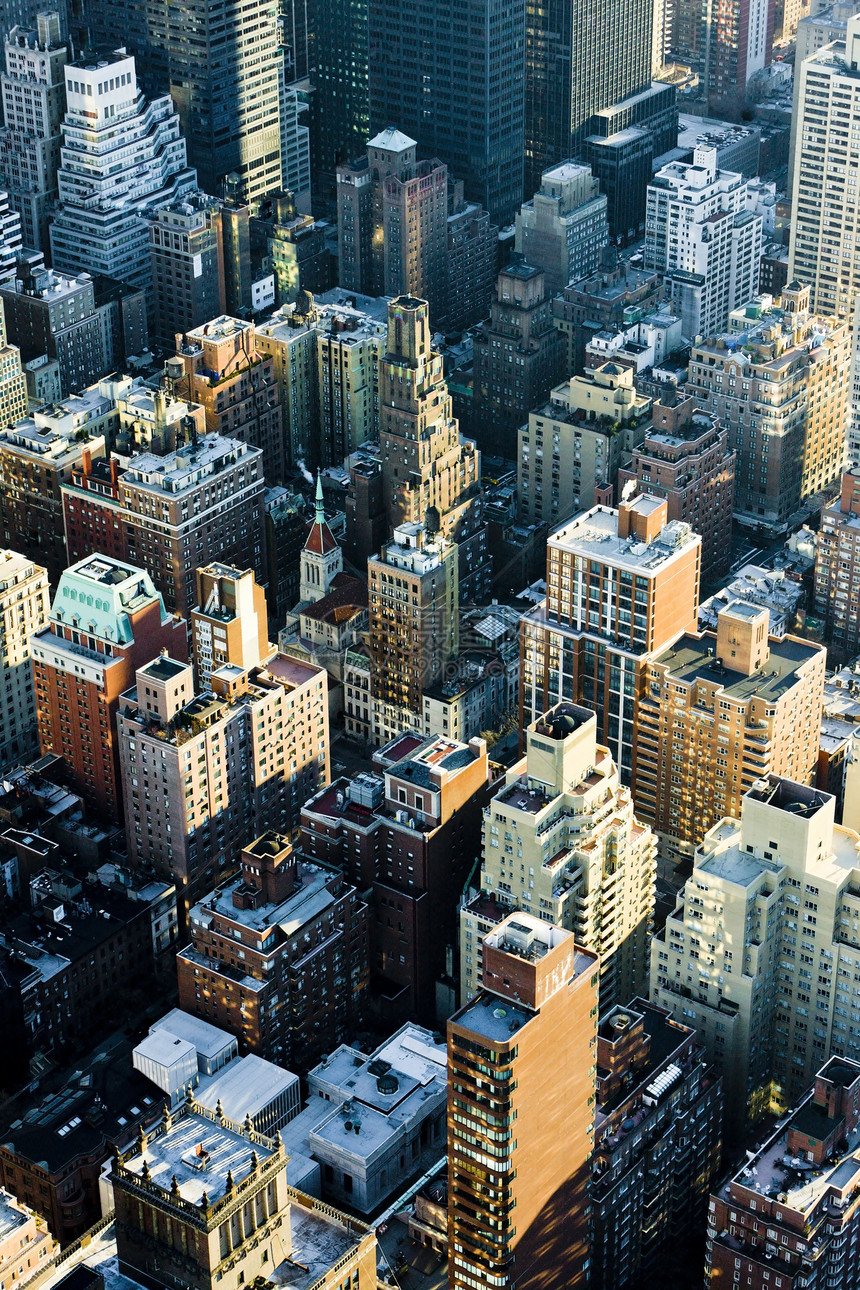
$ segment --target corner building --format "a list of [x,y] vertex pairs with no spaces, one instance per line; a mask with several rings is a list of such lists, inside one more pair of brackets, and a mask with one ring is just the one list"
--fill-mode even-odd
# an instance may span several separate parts
[[449,1285],[452,1290],[568,1290],[589,1285],[590,1207],[588,1193],[594,1130],[598,958],[577,946],[572,934],[522,912],[507,917],[484,941],[484,989],[448,1021],[448,1161]]

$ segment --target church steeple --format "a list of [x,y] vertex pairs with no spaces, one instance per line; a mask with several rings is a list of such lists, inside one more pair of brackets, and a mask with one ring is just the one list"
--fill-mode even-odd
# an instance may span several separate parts
[[325,519],[323,493],[321,476],[318,470],[315,498],[314,518],[302,551],[300,565],[300,603],[316,603],[327,594],[335,575],[343,570],[343,559],[342,552]]

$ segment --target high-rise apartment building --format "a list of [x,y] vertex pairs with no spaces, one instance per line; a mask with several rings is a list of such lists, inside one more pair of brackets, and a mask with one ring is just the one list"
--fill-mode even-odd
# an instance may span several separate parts
[[416,141],[390,125],[368,141],[366,155],[337,169],[339,285],[368,295],[411,296],[428,300],[434,325],[445,320],[448,302],[448,168],[438,160],[416,161]]
[[45,252],[49,249],[48,226],[49,209],[57,197],[57,174],[60,164],[61,124],[65,110],[65,85],[63,71],[68,55],[60,32],[60,15],[54,11],[37,15],[35,28],[15,27],[7,34],[5,44],[5,70],[0,76],[2,91],[4,124],[0,132],[0,185],[8,191],[13,208],[20,214],[23,242],[28,248]]
[[672,161],[657,172],[647,189],[645,267],[666,273],[667,291],[682,322],[682,334],[689,340],[719,332],[727,326],[730,311],[753,299],[757,292],[762,240],[762,218],[751,209],[753,198],[749,182],[739,173],[718,169],[716,148],[705,146],[694,149],[693,164]]
[[593,1222],[592,1285],[597,1290],[608,1290],[671,1277],[671,1246],[677,1241],[683,1259],[685,1244],[702,1223],[709,1190],[721,1166],[722,1087],[719,1078],[708,1064],[695,1031],[640,997],[601,1015],[597,1039],[597,1097],[594,1166],[591,1189]]
[[489,590],[490,563],[480,489],[480,456],[471,440],[461,440],[456,419],[451,415],[451,400],[443,374],[443,356],[431,348],[428,302],[404,295],[388,303],[388,343],[379,370],[380,433],[383,479],[383,502],[389,532],[403,523],[428,522],[457,544],[459,597],[479,601]]
[[651,408],[651,422],[641,445],[633,448],[631,465],[619,468],[617,480],[619,495],[624,495],[626,485],[632,480],[637,490],[667,499],[669,519],[687,522],[702,538],[702,576],[709,578],[726,572],[731,558],[731,536],[735,483],[735,454],[729,446],[727,430],[714,415],[699,408],[692,397],[679,395],[670,403],[655,402]]
[[783,292],[778,306],[761,297],[729,315],[730,333],[699,340],[692,348],[686,388],[702,408],[710,411],[726,425],[730,447],[736,452],[735,517],[766,530],[784,534],[804,515],[804,506],[838,480],[844,464],[851,339],[847,322],[811,314],[809,288],[793,282]]
[[482,449],[512,460],[516,452],[516,431],[526,420],[530,411],[548,398],[550,391],[563,376],[565,349],[562,337],[554,325],[543,272],[528,263],[513,261],[498,274],[489,317],[474,337],[473,402],[471,426]]
[[42,422],[38,411],[33,420],[0,432],[0,536],[7,547],[14,541],[21,552],[46,568],[50,584],[55,587],[69,562],[64,531],[62,485],[71,479],[73,470],[81,466],[87,452],[94,460],[104,456],[105,434],[72,418],[58,428]]
[[705,1275],[711,1285],[725,1284],[766,1286],[780,1284],[784,1287],[850,1284],[853,1273],[853,1254],[860,1232],[858,1097],[860,1093],[860,1062],[833,1056],[816,1073],[811,1091],[796,1102],[769,1138],[747,1154],[744,1162],[709,1199]]
[[814,595],[816,613],[825,620],[825,639],[837,662],[847,662],[860,652],[860,623],[858,601],[860,574],[860,474],[848,471],[842,476],[840,497],[822,511],[821,524],[816,551]]
[[329,778],[328,719],[325,670],[279,654],[249,671],[228,663],[210,673],[209,689],[195,689],[191,665],[177,662],[175,657],[159,657],[138,669],[134,685],[123,694],[117,725],[123,790],[129,804],[128,850],[131,863],[173,877],[181,918],[210,889],[236,868],[238,854],[249,838],[273,827],[286,833],[298,826],[300,805]]
[[198,690],[207,690],[212,672],[226,664],[237,666],[243,671],[262,665],[275,651],[268,641],[266,596],[263,587],[257,584],[253,568],[240,569],[219,561],[196,569],[196,604],[190,613],[190,623],[192,658]]
[[797,23],[795,42],[795,66],[798,70],[792,78],[793,99],[787,183],[787,193],[790,198],[793,191],[794,169],[797,153],[797,134],[800,117],[800,66],[805,59],[814,55],[824,46],[845,38],[848,20],[855,12],[853,0],[835,0],[835,2],[802,16]]
[[537,190],[544,169],[579,154],[595,113],[649,88],[651,81],[651,46],[653,22],[653,0],[614,0],[606,6],[587,0],[572,5],[565,0],[552,0],[547,4],[527,5],[525,59],[525,192]]
[[185,374],[182,390],[186,397],[202,405],[205,410],[207,429],[219,435],[239,439],[262,452],[262,470],[268,486],[281,482],[289,465],[279,403],[279,390],[271,357],[257,350],[253,323],[223,315],[187,332],[181,337],[177,355]]
[[[562,702],[526,729],[526,756],[511,768],[485,811],[480,887],[502,910],[519,909],[574,933],[576,940],[600,959],[600,1003],[601,1011],[641,991],[647,984],[649,938],[653,919],[656,840],[650,829],[636,820],[630,791],[622,787],[609,750],[597,743],[595,714],[574,704]],[[460,998],[471,999],[485,980],[479,930],[468,906],[460,912]]]
[[[239,1035],[246,1049],[304,1074],[338,1043],[350,1037],[362,1020],[368,984],[368,907],[340,869],[296,854],[286,832],[269,830],[242,845],[239,874],[203,896],[189,912],[190,945],[177,956],[179,1007]],[[234,963],[238,952],[243,963],[238,980]]]
[[61,575],[47,624],[31,638],[40,741],[43,753],[53,752],[63,758],[71,782],[93,808],[116,820],[122,818],[123,806],[116,722],[122,692],[127,689],[137,669],[165,649],[182,659],[187,654],[187,626],[184,620],[165,611],[163,600],[145,571],[107,557],[92,556],[71,565]]
[[370,129],[378,132],[394,122],[415,138],[423,155],[440,157],[464,184],[467,199],[486,208],[494,221],[511,222],[523,195],[525,9],[483,0],[465,11],[455,0],[444,0],[423,13],[397,0],[371,0],[369,7],[369,73]]
[[725,816],[739,816],[743,796],[760,777],[771,773],[806,784],[815,781],[826,658],[823,647],[791,636],[770,636],[768,609],[734,600],[717,613],[717,632],[687,633],[644,665],[644,690],[639,704],[634,777],[637,809],[659,832],[668,849],[691,853],[709,828]]
[[349,455],[365,441],[377,439],[379,430],[379,365],[386,346],[387,330],[385,324],[355,310],[332,311],[325,307],[319,318],[316,341],[317,387],[319,402],[319,454],[323,464],[340,466]]
[[9,197],[6,192],[0,192],[0,282],[5,282],[14,276],[17,261],[22,252],[22,229],[21,218],[17,211],[10,207]]
[[189,193],[181,201],[156,210],[149,224],[150,255],[152,283],[152,339],[155,344],[169,353],[175,348],[177,334],[187,333],[226,312],[225,274],[220,212],[216,203],[203,193]]
[[186,165],[186,148],[175,107],[167,95],[147,101],[138,86],[134,57],[119,51],[102,58],[64,65],[66,109],[57,185],[60,208],[50,224],[51,260],[55,268],[76,274],[85,271],[114,278],[134,286],[149,287],[151,279],[148,230],[145,214],[195,189],[195,173]]
[[31,662],[30,637],[46,625],[49,608],[49,590],[46,570],[13,550],[3,549],[0,553],[0,694],[0,770],[31,762],[38,756],[39,743],[36,704]]
[[799,65],[793,166],[792,223],[788,272],[790,281],[797,280],[810,288],[812,308],[819,313],[851,318],[860,281],[860,261],[855,253],[855,204],[852,185],[853,151],[860,125],[860,83],[855,72],[860,54],[860,15],[848,18],[844,37],[826,45]]
[[646,495],[620,503],[617,510],[599,504],[551,534],[547,546],[547,598],[524,615],[521,624],[521,672],[520,717],[521,729],[563,700],[583,704],[597,713],[597,738],[608,747],[624,784],[632,783],[638,703],[642,692],[644,666],[648,657],[665,649],[680,635],[695,628],[698,600],[701,539],[686,522],[668,521],[667,501]]
[[757,0],[740,0],[736,3],[707,6],[696,0],[675,0],[672,18],[672,45],[674,55],[696,68],[710,113],[737,121],[746,103],[749,83],[755,74],[768,66],[771,61],[777,4],[769,5]]
[[160,456],[149,453],[132,456],[126,468],[95,472],[86,459],[61,491],[69,558],[74,560],[97,551],[109,540],[117,554],[147,570],[164,598],[166,606],[187,618],[196,604],[195,569],[216,559],[243,569],[253,569],[262,583],[265,569],[264,532],[262,513],[264,486],[260,451],[238,440],[212,434]]
[[[262,1135],[248,1122],[241,1124],[190,1099],[176,1110],[166,1109],[161,1120],[144,1128],[116,1154],[108,1176],[116,1207],[117,1264],[121,1274],[136,1284],[184,1280],[200,1290],[217,1283],[227,1290],[236,1290],[257,1278],[282,1275],[295,1280],[297,1264],[300,1279],[326,1290],[347,1284],[355,1290],[374,1290],[376,1283],[376,1236],[370,1227],[287,1186],[287,1156],[280,1138]],[[89,1268],[81,1268],[69,1275],[91,1275]]]
[[819,790],[771,775],[756,781],[743,798],[740,818],[720,820],[706,835],[695,856],[693,872],[679,896],[676,908],[651,946],[651,1000],[697,1030],[709,1056],[723,1071],[727,1133],[734,1139],[771,1107],[784,1109],[797,1101],[829,1054],[857,1058],[859,1013],[852,989],[860,972],[858,834],[834,823],[835,798]]
[[383,744],[404,729],[422,729],[423,691],[444,677],[446,665],[458,655],[459,642],[458,550],[456,544],[442,534],[427,531],[426,524],[417,521],[400,524],[379,555],[367,561],[370,598],[368,643],[370,648],[374,743]]
[[571,282],[591,275],[598,267],[602,250],[608,241],[607,200],[589,166],[565,161],[543,172],[539,187],[532,199],[523,203],[516,217],[516,251],[526,262],[543,270],[547,293],[551,296],[558,294]]
[[530,412],[528,421],[518,432],[517,475],[520,520],[525,523],[556,522],[596,503],[595,488],[614,486],[620,467],[630,463],[633,450],[641,445],[650,422],[652,399],[635,390],[633,370],[610,361],[561,383],[551,393],[549,403]]
[[593,1150],[598,976],[596,957],[576,944],[573,934],[524,912],[512,914],[484,938],[484,987],[477,997],[460,1008],[448,1022],[448,1167],[449,1285],[455,1290],[491,1285],[550,1290],[586,1286],[589,1282],[590,1229],[588,1195]]

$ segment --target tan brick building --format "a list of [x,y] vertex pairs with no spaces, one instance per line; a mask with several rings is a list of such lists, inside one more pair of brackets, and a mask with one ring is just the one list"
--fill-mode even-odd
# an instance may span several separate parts
[[634,787],[637,809],[659,832],[664,843],[674,852],[690,853],[723,816],[739,816],[742,797],[758,779],[770,772],[803,783],[813,782],[816,769],[824,688],[826,653],[822,646],[790,636],[768,636],[768,610],[735,600],[718,614],[717,633],[685,634],[662,653],[645,662],[634,768]]
[[522,912],[511,915],[484,939],[484,989],[448,1021],[448,1166],[449,1284],[452,1290],[467,1290],[490,1285],[566,1290],[589,1285],[590,1222],[588,1196],[594,1140],[598,964],[596,956],[577,946],[573,934]]

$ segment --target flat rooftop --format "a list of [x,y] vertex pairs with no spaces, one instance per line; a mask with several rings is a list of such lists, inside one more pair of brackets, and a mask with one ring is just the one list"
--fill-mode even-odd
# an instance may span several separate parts
[[[612,508],[596,506],[550,534],[548,545],[608,565],[644,574],[654,573],[701,540],[685,522],[670,521],[653,542],[645,543],[633,538],[618,538],[618,512]],[[665,504],[665,499],[650,498],[646,495],[636,499],[638,510],[643,513],[643,503]]]
[[28,1221],[28,1215],[20,1209],[14,1197],[3,1189],[0,1189],[0,1241],[7,1239],[16,1229],[25,1225]]
[[736,846],[733,846],[719,853],[697,861],[696,869],[704,873],[745,888],[752,886],[766,873],[774,873],[773,866]]
[[233,1035],[190,1013],[174,1008],[150,1027],[150,1034],[163,1030],[192,1044],[198,1053],[208,1059],[216,1059],[228,1048],[237,1049],[237,1041]]
[[[761,670],[748,675],[735,671],[718,662],[715,653],[717,635],[707,633],[700,636],[689,634],[683,636],[672,646],[657,657],[656,662],[668,667],[672,680],[688,683],[707,682],[722,690],[729,697],[744,701],[757,696],[765,700],[777,700],[796,684],[799,668],[821,652],[821,647],[793,637],[770,638],[768,656]],[[752,618],[762,611],[757,605],[745,606]],[[736,601],[732,609],[740,609]]]
[[270,1283],[284,1290],[307,1290],[319,1284],[339,1261],[356,1249],[370,1229],[345,1215],[339,1215],[330,1206],[321,1204],[318,1211],[310,1198],[300,1198],[294,1192],[290,1209],[291,1254],[289,1260],[278,1265],[267,1277]]
[[255,909],[241,909],[234,906],[232,898],[234,890],[242,885],[243,879],[238,877],[227,882],[192,910],[192,921],[205,921],[210,911],[215,911],[230,921],[262,931],[278,925],[287,937],[292,935],[307,922],[321,913],[334,903],[335,898],[327,888],[334,874],[333,870],[320,867],[306,860],[300,860],[296,868],[296,884],[292,893],[279,904],[262,904]]
[[168,1131],[148,1141],[143,1154],[135,1154],[125,1162],[124,1168],[140,1176],[146,1161],[152,1182],[169,1192],[175,1175],[182,1198],[198,1206],[205,1191],[212,1202],[224,1194],[229,1172],[237,1185],[251,1172],[251,1153],[255,1152],[261,1161],[270,1157],[274,1150],[262,1144],[257,1134],[254,1142],[224,1125],[190,1111],[179,1117]]
[[507,1043],[537,1014],[511,1001],[489,993],[482,993],[452,1018],[456,1025],[471,1031],[485,1039],[499,1043]]
[[172,679],[188,669],[189,665],[174,660],[166,656],[160,656],[140,670],[143,674],[159,681],[167,681]]
[[230,1062],[214,1075],[202,1078],[195,1093],[196,1100],[213,1111],[219,1102],[227,1118],[237,1123],[244,1123],[246,1115],[254,1117],[264,1109],[276,1098],[300,1082],[296,1075],[254,1054],[250,1054]]

